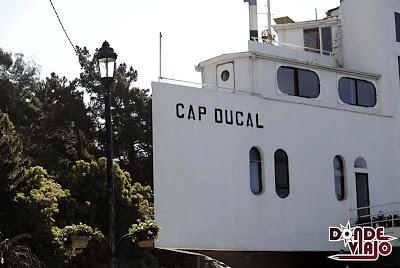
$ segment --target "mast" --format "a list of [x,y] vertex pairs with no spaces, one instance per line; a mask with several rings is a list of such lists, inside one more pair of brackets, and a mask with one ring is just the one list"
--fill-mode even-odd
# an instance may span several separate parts
[[272,28],[271,15],[270,0],[267,0],[267,4],[268,12],[267,10],[268,15],[267,13],[268,21],[268,41],[272,41]]

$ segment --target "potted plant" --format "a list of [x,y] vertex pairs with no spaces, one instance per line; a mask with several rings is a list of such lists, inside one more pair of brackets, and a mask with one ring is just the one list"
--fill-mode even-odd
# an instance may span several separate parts
[[356,225],[359,226],[371,226],[371,219],[369,215],[365,216],[359,216],[355,222]]
[[144,221],[138,220],[138,224],[133,224],[131,228],[129,228],[129,232],[131,235],[133,242],[134,242],[138,243],[139,247],[146,248],[153,247],[154,243],[154,241],[158,236],[160,229],[159,225],[158,225],[153,221],[155,220],[148,220]]
[[387,226],[385,227],[399,227],[400,225],[400,220],[398,215],[396,214],[392,214],[386,217],[387,221]]
[[376,222],[378,226],[387,227],[386,224],[387,226],[387,219],[381,210],[380,212],[379,210],[379,214],[378,212],[376,219],[374,216],[373,218],[373,222]]
[[400,227],[400,216],[399,218],[398,214],[393,214],[394,226],[395,227]]
[[52,227],[52,233],[54,238],[54,242],[58,245],[62,253],[69,259],[75,257],[81,250],[86,248],[90,240],[93,239],[100,241],[100,240],[104,239],[104,235],[98,229],[94,229],[88,225],[80,223],[81,224],[66,226],[64,228]]

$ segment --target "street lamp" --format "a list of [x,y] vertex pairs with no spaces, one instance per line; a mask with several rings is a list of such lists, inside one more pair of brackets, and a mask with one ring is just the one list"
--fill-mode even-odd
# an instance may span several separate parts
[[110,230],[109,234],[110,238],[111,254],[111,259],[110,268],[117,268],[117,259],[115,238],[116,234],[115,227],[115,197],[114,184],[112,146],[112,133],[111,110],[111,86],[114,80],[114,73],[117,55],[106,40],[104,41],[96,56],[98,65],[100,72],[101,82],[105,88],[104,100],[105,104],[106,137],[107,151],[107,177],[108,193],[110,216],[109,215]]

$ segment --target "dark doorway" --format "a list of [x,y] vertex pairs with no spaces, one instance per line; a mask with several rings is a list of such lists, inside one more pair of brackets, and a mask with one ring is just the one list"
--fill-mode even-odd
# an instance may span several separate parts
[[364,173],[356,173],[356,181],[357,203],[357,210],[358,216],[360,223],[362,223],[369,222],[370,214],[370,204],[369,193],[368,178],[368,174]]

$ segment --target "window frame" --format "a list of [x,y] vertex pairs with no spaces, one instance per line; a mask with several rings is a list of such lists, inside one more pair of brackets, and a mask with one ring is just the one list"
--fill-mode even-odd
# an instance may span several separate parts
[[364,157],[359,156],[361,157],[357,157],[354,162],[354,168],[360,172],[361,174],[364,170],[366,172],[368,168],[367,162]]
[[[288,197],[290,193],[290,178],[289,163],[289,159],[287,154],[285,150],[281,149],[277,149],[274,154],[274,163],[275,187],[275,191],[278,196],[283,199]],[[286,158],[286,161],[280,161],[286,163],[286,172],[283,172],[287,175],[285,179],[284,184],[287,184],[287,187],[278,187],[278,182],[277,184],[279,177],[276,175],[278,175],[277,168],[277,153],[280,152],[284,153],[284,157]],[[280,194],[282,193],[278,192],[278,189],[287,189],[287,192],[284,194]]]
[[[227,61],[229,62],[224,62],[217,65],[216,66],[216,82],[217,90],[229,91],[230,92],[235,90],[236,88],[235,67],[235,62],[233,61]],[[223,81],[222,76],[223,71],[228,71],[229,73],[229,78],[225,81]]]
[[395,32],[396,42],[400,42],[400,13],[398,12],[394,12],[394,16]]
[[[320,34],[321,50],[321,54],[324,55],[331,56],[333,52],[334,43],[333,32],[333,28],[331,25],[327,25],[325,26],[321,26],[320,29]],[[323,33],[323,29],[327,29],[325,28],[329,28],[330,36],[330,44],[329,46],[330,50],[327,50],[325,49],[328,44],[324,43]],[[327,53],[328,52],[330,53]]]
[[[264,189],[263,184],[263,157],[261,151],[257,146],[254,146],[250,148],[249,153],[249,176],[250,188],[251,192],[255,195],[258,195],[262,193]],[[257,163],[257,170],[258,176],[257,181],[259,190],[257,191],[253,191],[253,186],[252,188],[253,182],[252,169],[252,165],[253,163]],[[252,159],[252,150],[256,150],[258,157],[256,160]]]
[[[304,51],[309,52],[316,53],[318,54],[331,56],[333,51],[334,43],[333,29],[332,25],[323,25],[321,26],[310,27],[304,28],[302,29],[303,35],[303,41]],[[305,39],[305,32],[307,31],[316,30],[314,29],[318,29],[319,40],[318,38],[317,42],[320,48],[306,48]],[[330,28],[330,46],[331,50],[324,50],[324,45],[325,45],[322,32],[323,32],[322,28]]]
[[[346,175],[345,162],[342,156],[338,155],[336,155],[333,159],[334,180],[334,184],[335,196],[338,201],[342,201],[345,200],[346,196],[346,185],[345,187]],[[340,161],[341,165],[341,171],[340,169],[338,170],[342,172],[341,173],[341,175],[338,175],[338,176],[340,180],[340,194],[338,194],[337,189],[337,185],[336,180],[337,182],[337,176],[336,174],[337,170],[335,166],[335,160],[337,159]]]
[[[370,188],[368,168],[368,163],[364,157],[358,156],[354,161],[355,180],[356,186],[355,190],[356,190],[357,213],[358,219],[362,221],[369,221],[371,212],[370,209],[371,207]],[[368,203],[368,206],[362,205],[359,204],[360,199],[361,195],[358,190],[363,188],[361,183],[363,178],[365,183],[364,185],[366,190],[365,200],[364,201]],[[362,207],[369,207],[367,208],[361,209],[359,208]]]
[[397,68],[398,67],[399,80],[400,82],[400,55],[397,56],[398,62]]
[[[321,30],[319,26],[315,27],[305,28],[303,28],[303,38],[304,50],[308,52],[317,53],[321,54],[321,46],[322,48],[321,39]],[[318,48],[308,47],[306,45],[306,39],[305,37],[307,32],[314,32],[312,33],[318,32],[318,39],[316,40]]]
[[[341,104],[354,106],[366,108],[376,108],[378,104],[378,96],[376,83],[370,80],[361,79],[353,77],[347,76],[339,76],[337,82],[337,91],[339,103]],[[362,82],[366,82],[372,85],[374,90],[375,102],[373,106],[369,106],[360,104],[358,95],[359,91],[358,85],[359,85],[358,81]],[[351,80],[355,82],[355,104],[346,102],[341,98],[340,89],[339,85],[342,79],[346,79]]]
[[[286,65],[279,65],[276,69],[276,79],[277,93],[282,95],[289,96],[297,97],[306,99],[315,100],[319,99],[321,95],[321,83],[320,79],[319,72],[309,69],[305,69],[297,67]],[[304,96],[306,95],[301,95],[299,73],[299,71],[308,72],[314,74],[317,79],[318,91],[318,95],[314,97]],[[294,88],[294,95],[286,93],[280,88],[279,84],[279,71],[281,68],[288,69],[292,70],[294,72],[293,76]]]

